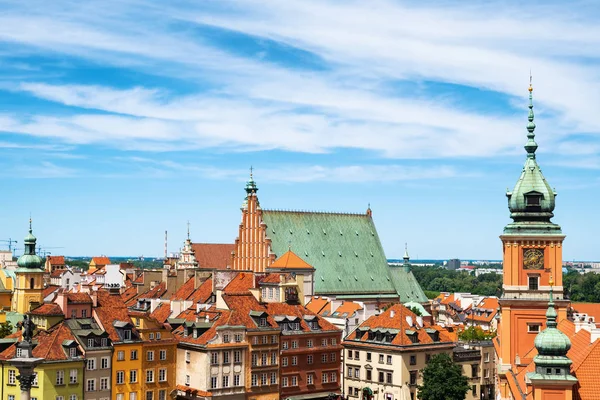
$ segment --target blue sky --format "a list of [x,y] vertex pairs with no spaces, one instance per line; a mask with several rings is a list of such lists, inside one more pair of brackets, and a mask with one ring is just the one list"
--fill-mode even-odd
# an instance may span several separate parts
[[592,2],[573,3],[499,2],[432,2],[300,0],[143,2],[106,0],[101,2],[0,0],[0,181],[3,187],[0,217],[0,239],[17,238],[21,248],[30,212],[40,244],[56,255],[162,255],[164,231],[169,230],[169,251],[180,248],[189,219],[193,241],[231,242],[236,238],[249,165],[253,165],[263,208],[364,212],[370,202],[387,257],[400,257],[406,241],[414,258],[501,258],[500,233],[509,220],[505,191],[517,181],[525,158],[527,89],[530,68],[533,72],[539,162],[548,181],[559,191],[555,220],[567,235],[565,259],[600,259],[596,239],[600,135],[599,10]]

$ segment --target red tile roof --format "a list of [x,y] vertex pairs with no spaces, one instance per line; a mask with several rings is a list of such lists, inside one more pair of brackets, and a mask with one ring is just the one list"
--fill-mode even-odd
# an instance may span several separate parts
[[297,269],[305,269],[314,270],[314,267],[309,264],[290,250],[285,253],[271,264],[269,268],[274,268]]
[[61,286],[53,285],[49,285],[42,290],[42,298],[45,298],[51,294],[57,291],[60,287]]
[[331,312],[331,305],[330,301],[321,297],[313,297],[310,301],[306,306],[310,311],[317,314],[321,314],[326,311]]
[[145,299],[158,299],[162,297],[166,292],[167,291],[166,284],[165,282],[160,282],[160,283],[151,289],[150,289],[144,293],[138,296],[138,298]]
[[138,294],[137,288],[132,286],[133,287],[128,287],[122,294],[121,292],[121,296],[124,302],[128,302],[132,300],[137,298]]
[[348,313],[348,316],[352,316],[355,312],[363,309],[363,308],[360,304],[353,302],[349,301],[345,301],[333,312],[340,315],[344,313]]
[[28,313],[32,315],[45,316],[62,316],[63,312],[59,305],[55,303],[45,303],[33,310]]
[[194,251],[196,259],[200,268],[213,269],[225,269],[231,265],[231,253],[234,251],[235,245],[233,244],[197,243],[192,243],[192,250]]
[[[254,319],[250,316],[250,312],[253,311],[263,312],[267,313],[265,306],[261,305],[251,293],[247,292],[244,294],[224,294],[223,299],[229,309],[235,311],[230,318],[235,321],[234,325],[241,325],[253,329],[258,327]],[[279,327],[270,314],[267,318],[267,323],[274,328]]]
[[51,278],[60,278],[64,272],[68,271],[66,270],[57,269],[53,271],[52,271],[50,275]]
[[88,304],[92,304],[93,302],[89,294],[87,293],[81,292],[77,292],[79,293],[68,293],[64,295],[67,299],[68,303]]
[[277,273],[271,273],[259,279],[260,284],[264,283],[269,284],[279,284],[281,281],[281,274]]
[[171,300],[187,300],[196,289],[195,286],[195,278],[191,277],[181,286],[179,288],[171,297]]
[[245,272],[241,272],[236,275],[223,290],[223,293],[228,294],[233,294],[238,293],[242,294],[248,292],[248,290],[255,287],[254,274]]
[[300,326],[302,331],[309,332],[312,330],[304,320],[303,317],[313,315],[317,317],[318,323],[321,330],[326,331],[340,331],[339,329],[325,319],[301,305],[292,305],[285,303],[267,303],[266,306],[267,312],[272,316],[280,315],[281,316],[295,316],[300,318]]
[[[64,323],[61,323],[46,331],[41,331],[33,337],[38,343],[32,351],[34,357],[44,358],[47,361],[54,361],[67,360],[69,359],[68,355],[63,346],[63,342],[69,340],[77,341],[75,337]],[[16,344],[13,344],[1,353],[0,354],[0,358],[6,359],[15,357],[16,351]],[[17,337],[21,338],[21,332],[19,332]]]
[[97,266],[102,266],[110,264],[111,262],[109,258],[105,256],[102,256],[98,257],[93,257],[92,260],[95,264]]
[[191,393],[193,396],[210,397],[212,396],[212,393],[189,387],[189,386],[180,385],[176,385],[176,390]]
[[150,315],[151,317],[155,319],[162,324],[166,323],[165,322],[169,317],[171,313],[170,305],[167,303],[160,303]]
[[64,256],[47,256],[47,260],[50,264],[51,265],[65,265],[65,260]]

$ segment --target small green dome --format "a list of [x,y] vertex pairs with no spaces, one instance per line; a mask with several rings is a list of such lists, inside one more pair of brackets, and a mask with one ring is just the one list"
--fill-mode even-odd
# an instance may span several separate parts
[[534,344],[540,355],[547,356],[565,356],[571,347],[571,342],[567,335],[566,335],[557,328],[547,328],[536,336]]
[[17,262],[18,268],[25,268],[32,269],[36,268],[38,269],[42,268],[44,262],[41,257],[35,254],[24,254],[18,258]]

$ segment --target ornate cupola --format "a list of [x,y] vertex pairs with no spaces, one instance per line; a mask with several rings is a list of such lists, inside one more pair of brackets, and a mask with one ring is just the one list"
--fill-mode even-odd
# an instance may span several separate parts
[[532,95],[533,89],[530,82],[529,91],[529,109],[527,129],[527,141],[524,147],[527,153],[527,157],[521,174],[513,190],[506,193],[509,209],[514,222],[505,227],[505,233],[520,232],[524,230],[560,233],[560,226],[551,222],[555,205],[555,198],[557,194],[545,179],[537,162],[535,153],[538,147],[534,132],[535,128]]
[[566,356],[571,346],[571,342],[567,335],[557,328],[557,310],[556,312],[553,296],[553,281],[551,277],[550,284],[550,298],[546,315],[546,328],[536,336],[534,343],[538,353],[534,358],[535,368],[535,372],[527,374],[528,379],[534,383],[541,380],[546,382],[550,380],[575,383],[578,379],[571,375],[570,368],[572,361]]
[[[250,167],[250,178],[246,183],[245,190],[247,194],[244,200],[242,207],[242,209],[247,209],[248,205],[248,198],[251,196],[256,196],[256,192],[258,191],[258,188],[253,178],[253,169],[254,168]],[[258,199],[257,201],[257,206],[258,204]]]
[[18,258],[17,264],[19,268],[30,269],[42,269],[44,264],[44,260],[36,254],[36,237],[32,233],[32,221],[30,218],[29,223],[29,230],[28,235],[24,238],[24,254]]

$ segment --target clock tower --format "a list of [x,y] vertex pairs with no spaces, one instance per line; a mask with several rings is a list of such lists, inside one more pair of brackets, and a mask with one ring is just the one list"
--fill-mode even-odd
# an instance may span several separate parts
[[[503,294],[500,300],[501,314],[501,322],[498,329],[499,346],[498,361],[501,382],[507,380],[502,378],[513,365],[519,366],[530,361],[524,359],[533,347],[536,336],[546,327],[546,312],[550,298],[552,277],[554,277],[554,303],[558,321],[566,317],[568,301],[563,298],[562,269],[562,253],[564,236],[560,226],[552,222],[556,193],[546,180],[536,160],[537,145],[534,132],[535,128],[532,97],[533,87],[529,85],[529,109],[527,129],[526,158],[522,172],[513,190],[506,193],[512,222],[506,226],[500,238],[503,245]],[[504,392],[508,388],[500,386],[500,391]]]

